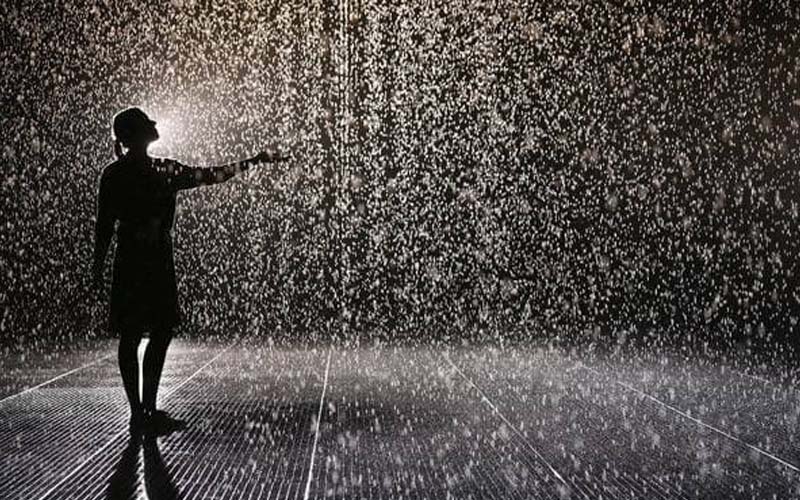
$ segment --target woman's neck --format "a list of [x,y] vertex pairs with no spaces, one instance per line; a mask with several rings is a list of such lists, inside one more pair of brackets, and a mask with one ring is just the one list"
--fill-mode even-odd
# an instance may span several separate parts
[[146,148],[133,148],[128,150],[127,154],[128,158],[140,160],[149,158]]

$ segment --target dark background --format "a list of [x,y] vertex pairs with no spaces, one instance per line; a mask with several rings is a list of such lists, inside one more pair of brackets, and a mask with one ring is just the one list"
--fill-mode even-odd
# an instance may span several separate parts
[[0,339],[7,350],[109,335],[104,322],[108,298],[88,291],[97,180],[102,167],[113,160],[110,122],[115,111],[137,104],[158,121],[162,137],[150,151],[190,164],[209,165],[243,158],[270,146],[292,153],[294,160],[285,167],[181,195],[175,234],[180,296],[186,318],[180,335],[216,333],[295,339],[315,338],[443,340],[561,338],[612,345],[639,344],[787,354],[797,339],[798,291],[798,30],[800,11],[794,2],[567,2],[238,1],[113,2],[113,1],[2,2],[2,181],[0,185]]

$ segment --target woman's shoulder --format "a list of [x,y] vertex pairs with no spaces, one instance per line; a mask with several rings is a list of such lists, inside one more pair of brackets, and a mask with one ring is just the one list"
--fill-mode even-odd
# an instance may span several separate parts
[[101,169],[100,176],[100,182],[107,182],[119,176],[119,172],[121,171],[122,159],[118,159],[106,165]]

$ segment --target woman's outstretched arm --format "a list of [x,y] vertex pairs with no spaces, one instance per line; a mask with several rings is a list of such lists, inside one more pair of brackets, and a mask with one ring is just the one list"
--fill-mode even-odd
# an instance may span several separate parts
[[284,156],[262,153],[245,160],[223,165],[207,167],[199,167],[187,166],[167,159],[168,163],[163,166],[172,177],[174,189],[189,189],[201,186],[222,183],[239,174],[247,171],[253,166],[263,163],[273,163],[286,161],[290,158]]
[[107,173],[105,171],[101,177],[98,194],[97,211],[97,215],[95,227],[95,243],[93,255],[92,274],[92,279],[94,284],[99,286],[102,281],[103,270],[107,252],[114,232],[115,216],[112,207],[112,201],[113,197],[109,185],[109,181]]

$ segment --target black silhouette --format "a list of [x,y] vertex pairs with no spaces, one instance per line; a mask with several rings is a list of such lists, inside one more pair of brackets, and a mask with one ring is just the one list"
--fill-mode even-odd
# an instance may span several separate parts
[[134,497],[137,487],[137,471],[139,463],[139,452],[141,443],[138,437],[129,439],[127,446],[123,451],[108,482],[105,497],[109,500],[113,500]]
[[144,451],[143,476],[143,481],[147,498],[154,500],[175,500],[181,497],[171,477],[169,470],[162,457],[155,436],[141,440],[137,437],[132,437],[123,451],[107,484],[105,498],[111,500],[134,497],[139,486],[140,449]]
[[[133,435],[143,430],[156,434],[180,425],[163,412],[156,412],[157,393],[161,374],[173,329],[180,321],[172,243],[172,233],[177,191],[223,182],[259,163],[286,161],[287,157],[262,153],[244,161],[208,168],[191,167],[169,159],[151,158],[147,152],[148,145],[159,138],[155,123],[139,108],[129,108],[117,114],[113,122],[117,160],[104,168],[100,179],[93,270],[93,279],[96,287],[101,285],[105,258],[117,223],[117,245],[114,259],[110,311],[110,328],[120,336],[118,356],[121,375],[131,409],[130,430]],[[137,349],[144,332],[149,332],[150,337],[143,363],[143,388],[141,401],[138,392],[138,370]]]
[[149,499],[154,500],[175,500],[180,497],[179,493],[172,480],[171,475],[162,457],[155,437],[148,437],[143,440],[144,462],[144,478],[145,490]]

